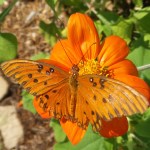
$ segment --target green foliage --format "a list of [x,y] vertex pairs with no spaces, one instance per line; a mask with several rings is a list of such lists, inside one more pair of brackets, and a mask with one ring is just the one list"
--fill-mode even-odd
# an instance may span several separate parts
[[34,96],[33,96],[27,92],[26,91],[22,91],[22,97],[23,103],[23,107],[27,110],[33,113],[34,115],[36,112],[36,111],[33,105],[33,102]]
[[62,143],[60,142],[64,142],[66,138],[66,135],[62,129],[58,121],[54,119],[51,119],[50,126],[53,128],[54,132],[55,139],[56,141]]
[[3,4],[5,0],[0,0],[0,5],[2,5]]
[[146,138],[150,138],[150,127],[149,129],[150,123],[150,109],[148,109],[147,112],[146,111],[142,117],[141,121],[135,126],[135,131],[138,135],[143,137]]
[[57,0],[46,0],[47,3],[51,8],[55,13],[55,7]]
[[139,9],[143,7],[143,0],[133,0],[133,2],[135,5],[136,9]]
[[112,26],[112,34],[119,36],[125,40],[126,40],[126,41],[128,45],[131,41],[132,34],[133,28],[133,23],[129,20],[125,19],[127,20],[123,19],[120,19],[116,24]]
[[[3,11],[0,15],[0,23],[3,22],[5,18],[9,13],[14,6],[18,0],[15,0],[4,10]],[[2,3],[3,1],[3,0],[0,2]]]
[[142,9],[134,13],[133,12],[133,17],[135,25],[137,31],[141,33],[139,34],[143,34],[142,35],[146,33],[148,34],[149,33],[150,35],[150,27],[149,29],[150,23],[149,21],[150,17],[150,7],[146,7]]
[[[150,39],[149,41],[150,37],[150,34],[145,34],[145,35],[140,37],[132,43],[131,50],[133,51],[128,55],[128,59],[132,60],[136,66],[142,66],[148,64],[150,64]],[[144,79],[150,84],[150,69],[149,69],[139,72],[141,77]]]
[[49,54],[48,54],[41,52],[37,54],[32,56],[31,59],[32,60],[34,60],[45,59],[49,58]]
[[40,27],[43,34],[46,40],[49,44],[53,46],[56,42],[57,38],[56,40],[56,34],[60,35],[60,32],[56,26],[55,23],[53,23],[47,24],[42,21],[40,23]]
[[13,34],[9,33],[0,33],[0,62],[2,62],[13,59],[17,56],[17,40],[15,36]]

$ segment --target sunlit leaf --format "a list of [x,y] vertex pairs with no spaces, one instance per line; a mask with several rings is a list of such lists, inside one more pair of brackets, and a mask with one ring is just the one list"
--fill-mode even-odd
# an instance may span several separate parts
[[36,60],[49,58],[49,54],[47,54],[43,52],[39,52],[38,54],[32,56],[31,59],[32,60]]
[[144,17],[150,13],[150,7],[146,7],[142,9],[138,11],[137,10],[134,14],[134,17],[138,20],[142,19]]
[[13,59],[17,56],[17,48],[18,42],[17,44],[17,39],[13,34],[9,33],[0,33],[0,62],[1,62]]
[[25,109],[33,113],[34,115],[36,112],[36,111],[33,105],[33,101],[34,97],[30,94],[24,90],[23,92],[22,90],[22,95],[23,105],[24,109]]
[[2,5],[3,4],[5,0],[0,0],[0,5]]
[[129,20],[123,20],[121,19],[118,23],[112,26],[112,32],[113,34],[121,37],[129,44],[131,41],[132,32],[133,28],[133,23]]
[[54,135],[56,142],[61,142],[65,141],[66,137],[66,135],[63,130],[58,121],[54,119],[52,119],[50,123],[50,125],[53,129],[54,131]]
[[135,8],[138,9],[142,8],[143,6],[143,0],[133,0],[134,5],[135,3]]

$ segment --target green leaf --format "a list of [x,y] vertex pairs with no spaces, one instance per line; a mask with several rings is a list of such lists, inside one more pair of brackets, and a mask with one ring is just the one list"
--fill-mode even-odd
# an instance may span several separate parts
[[31,59],[32,60],[46,59],[49,58],[49,54],[43,53],[44,52],[40,52],[37,54],[32,56]]
[[110,23],[108,24],[113,24],[114,23],[119,19],[119,15],[118,15],[115,13],[113,12],[103,11],[99,13]]
[[146,16],[146,15],[150,13],[150,7],[146,7],[134,13],[134,17],[138,20],[140,21],[140,19],[141,19]]
[[50,125],[53,129],[54,131],[54,135],[56,142],[61,142],[65,141],[66,137],[66,135],[63,130],[58,121],[54,119],[51,119],[50,124]]
[[143,17],[139,22],[139,28],[141,28],[141,31],[146,33],[150,33],[150,13],[149,13]]
[[4,21],[5,18],[9,13],[18,0],[14,0],[7,8],[3,10],[3,11],[0,15],[0,24],[3,20]]
[[100,20],[96,21],[94,23],[98,32],[99,35],[102,34],[103,30],[103,26]]
[[24,90],[23,92],[22,90],[23,107],[25,107],[23,108],[33,113],[34,115],[36,112],[36,111],[33,105],[33,102],[34,96],[33,96]]
[[139,122],[135,127],[135,132],[139,135],[143,137],[145,137],[150,138],[150,127],[149,129],[150,123],[150,109],[149,109],[143,114],[142,121]]
[[114,36],[115,35],[122,37],[128,44],[131,42],[132,31],[133,29],[133,25],[132,21],[128,20],[125,20],[121,19],[118,23],[112,26],[112,30]]
[[13,59],[17,56],[17,45],[18,45],[16,37],[12,34],[8,33],[0,33],[0,62],[1,62]]
[[46,0],[47,3],[51,8],[55,13],[55,7],[57,0]]
[[96,21],[94,22],[99,35],[103,33],[107,36],[110,36],[112,33],[111,26],[109,25],[104,25],[100,22],[102,21],[97,20],[99,21]]
[[138,135],[134,133],[130,133],[129,135],[128,133],[128,141],[126,141],[125,145],[127,146],[127,150],[149,150],[150,140],[149,142],[150,139],[139,136]]
[[147,33],[146,34],[150,33],[150,27],[149,29],[150,23],[149,19],[150,21],[150,7],[146,7],[134,13],[133,16],[135,21],[135,25],[137,29],[138,32],[139,30],[141,34]]
[[114,144],[114,139],[112,139],[108,140],[100,136],[100,135],[93,132],[91,126],[89,126],[87,131],[84,137],[80,143],[76,145],[73,145],[68,141],[63,142],[55,144],[54,149],[55,150],[67,150],[65,149],[70,150],[113,150]]
[[2,5],[3,4],[5,0],[0,0],[0,5]]
[[43,33],[46,40],[49,44],[53,46],[56,42],[56,34],[60,35],[60,32],[54,23],[46,24],[45,22],[41,21],[40,24],[40,28],[42,29],[42,33]]
[[135,8],[138,9],[142,8],[143,6],[143,0],[133,0],[134,5],[135,3]]
[[[133,42],[132,46],[131,47],[132,52],[129,54],[127,58],[133,61],[133,63],[137,66],[142,66],[148,64],[150,64],[150,43],[149,38],[150,40],[150,36],[149,34],[145,34],[144,38],[142,35],[140,38]],[[150,75],[150,70],[148,69],[140,72],[140,76],[144,79],[149,83],[150,83],[150,78],[149,73]]]

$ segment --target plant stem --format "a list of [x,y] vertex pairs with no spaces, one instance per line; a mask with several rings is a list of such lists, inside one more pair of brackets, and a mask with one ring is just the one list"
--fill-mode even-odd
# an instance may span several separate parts
[[142,71],[148,69],[150,69],[150,64],[148,64],[138,67],[137,68],[138,71]]

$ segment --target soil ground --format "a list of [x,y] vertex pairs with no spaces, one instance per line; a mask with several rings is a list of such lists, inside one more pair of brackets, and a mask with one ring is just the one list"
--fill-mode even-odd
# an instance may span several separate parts
[[[1,28],[2,33],[3,32],[7,32],[15,34],[18,40],[18,54],[17,58],[29,59],[32,56],[42,51],[42,52],[49,53],[50,51],[50,45],[48,45],[39,31],[39,24],[40,20],[46,21],[47,23],[53,14],[49,7],[45,2],[45,0],[21,0],[23,1],[18,1],[17,3],[10,13],[6,18]],[[14,150],[50,150],[54,149],[52,148],[54,144],[54,137],[52,129],[49,126],[49,120],[43,120],[40,116],[36,115],[34,115],[28,111],[27,111],[21,107],[17,108],[16,106],[18,116],[22,124],[24,131],[24,138]],[[20,92],[21,94],[21,87],[9,81],[9,89],[8,94],[4,97],[2,101],[0,101],[0,106],[11,105],[17,106],[18,103],[21,99]],[[0,12],[9,5],[12,1],[13,0],[7,0],[1,8],[0,6]]]

